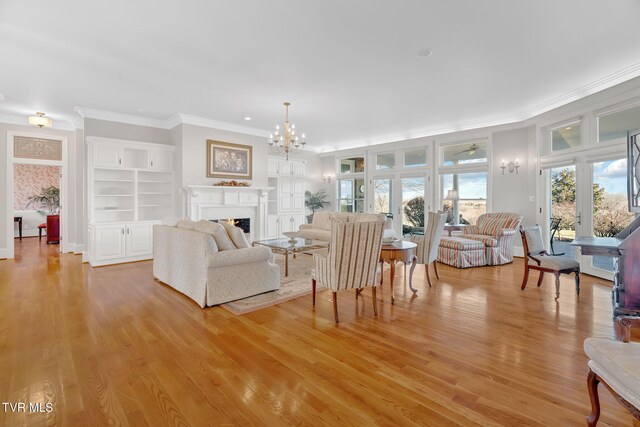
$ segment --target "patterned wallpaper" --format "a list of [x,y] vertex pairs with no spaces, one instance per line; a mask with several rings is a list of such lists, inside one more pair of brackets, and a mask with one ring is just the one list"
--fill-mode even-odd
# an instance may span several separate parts
[[30,197],[35,194],[40,192],[43,187],[55,186],[60,187],[60,180],[59,176],[60,170],[60,166],[48,166],[24,164],[14,164],[14,210],[38,210],[41,206],[31,205],[28,209],[26,206]]

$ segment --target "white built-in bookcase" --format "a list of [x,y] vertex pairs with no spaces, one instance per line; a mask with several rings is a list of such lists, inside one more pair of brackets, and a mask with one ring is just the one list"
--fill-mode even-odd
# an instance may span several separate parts
[[102,265],[121,262],[135,261],[152,257],[152,226],[163,218],[175,215],[174,194],[173,146],[159,144],[94,137],[87,137],[88,157],[89,259],[92,265]]

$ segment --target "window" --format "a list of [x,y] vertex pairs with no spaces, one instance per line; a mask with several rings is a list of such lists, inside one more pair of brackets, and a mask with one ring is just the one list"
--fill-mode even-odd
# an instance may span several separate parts
[[441,148],[442,152],[442,166],[450,166],[466,164],[485,163],[487,162],[487,140],[482,140],[480,141],[472,141],[464,143],[444,146]]
[[341,212],[364,212],[364,179],[339,179],[338,182],[339,196],[338,194],[339,210]]
[[[469,173],[449,174],[441,175],[441,190],[443,210],[449,213],[446,223],[475,224],[479,216],[486,212],[487,188],[487,172],[467,172]],[[449,194],[449,190],[457,190],[458,194],[458,198],[453,200],[446,199]]]
[[426,166],[426,148],[420,148],[418,149],[412,149],[404,151],[404,167],[422,167]]
[[374,179],[374,213],[392,213],[393,205],[392,200],[393,202],[392,184],[393,180],[390,178],[385,178],[381,179]]
[[376,154],[376,170],[384,170],[393,169],[395,166],[395,153],[388,153],[384,154]]
[[579,147],[581,144],[581,122],[577,121],[572,123],[565,124],[557,128],[551,130],[552,150],[554,152]]
[[339,174],[359,173],[363,173],[365,170],[365,163],[363,157],[355,157],[351,158],[341,159],[340,161]]
[[603,142],[626,141],[628,131],[632,131],[640,128],[640,106],[636,106],[630,108],[602,115],[597,118],[598,124],[598,142]]

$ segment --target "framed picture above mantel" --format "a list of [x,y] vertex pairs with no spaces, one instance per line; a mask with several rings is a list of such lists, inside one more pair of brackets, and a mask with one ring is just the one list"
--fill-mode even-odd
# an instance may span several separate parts
[[211,140],[207,140],[207,177],[212,178],[232,178],[252,180],[252,146]]

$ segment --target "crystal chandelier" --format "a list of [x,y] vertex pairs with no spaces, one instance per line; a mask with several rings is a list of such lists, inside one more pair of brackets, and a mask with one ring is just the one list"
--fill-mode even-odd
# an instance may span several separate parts
[[284,103],[286,113],[283,131],[281,133],[279,124],[276,126],[275,133],[270,135],[268,141],[272,152],[279,154],[285,153],[286,158],[288,161],[289,153],[297,153],[302,151],[306,143],[304,132],[299,138],[296,134],[295,125],[289,123],[288,114],[288,110],[290,105],[289,101]]

